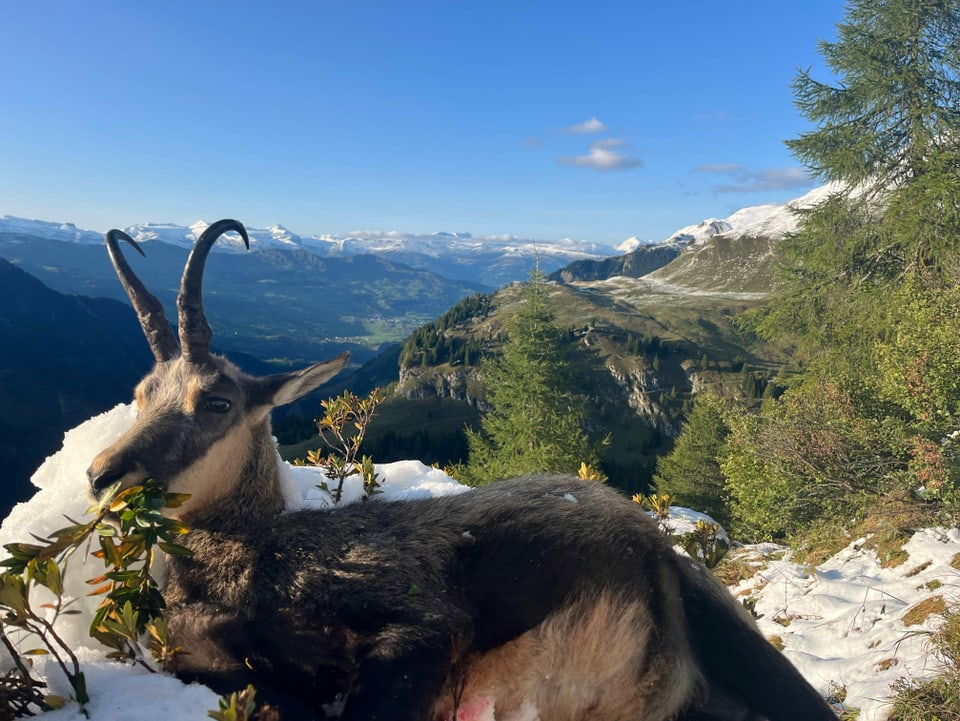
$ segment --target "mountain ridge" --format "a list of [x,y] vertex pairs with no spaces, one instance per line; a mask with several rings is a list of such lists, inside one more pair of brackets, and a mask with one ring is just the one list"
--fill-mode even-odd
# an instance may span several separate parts
[[[662,241],[646,242],[631,237],[617,248],[632,249],[622,255],[600,260],[588,259],[576,261],[550,274],[549,279],[565,283],[602,281],[618,276],[656,280],[677,284],[692,283],[691,288],[701,288],[691,277],[701,272],[709,277],[709,289],[716,290],[723,286],[722,274],[732,271],[729,255],[739,250],[731,246],[745,242],[755,245],[747,251],[756,275],[771,275],[769,266],[772,262],[772,245],[787,235],[797,231],[799,224],[797,211],[815,206],[840,189],[838,184],[828,184],[814,189],[799,197],[782,204],[765,204],[741,208],[725,218],[711,217],[679,229]],[[769,289],[769,285],[752,278],[748,280],[735,280],[735,290]],[[709,271],[709,265],[714,262],[727,266],[723,271]],[[759,241],[766,241],[766,249],[761,249]]]
[[[616,249],[599,243],[566,239],[549,241],[520,238],[512,235],[476,236],[465,232],[421,234],[392,231],[358,231],[345,235],[328,234],[307,236],[298,234],[279,224],[265,228],[247,227],[251,251],[280,250],[303,250],[322,258],[346,258],[361,255],[374,255],[457,280],[474,282],[493,287],[526,278],[538,263],[549,272],[576,260],[599,259],[616,254]],[[0,219],[0,233],[42,237],[85,245],[103,244],[103,233],[82,229],[71,223],[27,219],[4,214]],[[189,249],[208,225],[207,221],[199,220],[188,226],[165,223],[143,223],[123,228],[124,232],[148,248],[150,243],[158,242]],[[241,239],[235,234],[225,234],[214,248],[215,252],[246,252]]]
[[[348,349],[360,363],[373,355],[385,343],[397,342],[413,329],[444,311],[464,296],[485,290],[489,287],[467,281],[456,281],[372,255],[356,255],[343,258],[322,258],[301,248],[269,248],[253,254],[221,253],[206,266],[204,288],[205,308],[225,348],[268,359],[286,359],[291,363],[306,364]],[[0,231],[0,255],[56,291],[127,301],[100,239],[96,245]],[[128,262],[148,288],[166,305],[170,319],[175,317],[174,302],[188,249],[157,240],[146,246],[146,258],[134,252],[126,253]]]

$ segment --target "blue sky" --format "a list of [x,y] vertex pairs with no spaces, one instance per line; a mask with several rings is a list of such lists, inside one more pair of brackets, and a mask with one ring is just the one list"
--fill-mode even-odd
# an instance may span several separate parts
[[781,142],[810,127],[794,109],[789,84],[799,67],[822,68],[816,42],[831,38],[844,9],[842,0],[690,0],[678,2],[400,0],[323,2],[20,0],[0,4],[0,214],[68,222],[99,231],[147,221],[179,224],[232,216],[256,228],[279,223],[300,234],[344,234],[353,230],[454,231],[550,240],[566,237],[615,244],[631,236],[659,240],[682,226],[753,204],[788,201],[814,186]]

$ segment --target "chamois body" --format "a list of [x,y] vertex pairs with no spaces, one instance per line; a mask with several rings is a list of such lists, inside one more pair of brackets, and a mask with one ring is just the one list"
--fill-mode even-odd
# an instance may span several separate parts
[[134,241],[117,230],[107,234],[108,248],[157,358],[156,368],[135,389],[140,416],[129,432],[95,458],[88,472],[95,495],[116,481],[125,487],[153,477],[192,497],[177,511],[191,529],[184,542],[194,555],[170,558],[165,593],[171,640],[182,649],[169,666],[176,675],[228,692],[252,683],[291,721],[339,717],[348,721],[426,721],[463,719],[491,706],[499,721],[539,718],[543,721],[825,721],[836,716],[799,674],[759,633],[748,615],[701,565],[677,555],[640,507],[604,485],[556,475],[519,478],[447,498],[389,503],[376,500],[340,509],[284,513],[277,456],[270,433],[269,411],[319,386],[346,362],[345,356],[293,373],[254,379],[209,352],[209,334],[199,301],[203,262],[216,237],[227,229],[246,234],[236,221],[220,221],[202,235],[188,261],[180,290],[179,349],[156,301],[124,265],[116,240]]

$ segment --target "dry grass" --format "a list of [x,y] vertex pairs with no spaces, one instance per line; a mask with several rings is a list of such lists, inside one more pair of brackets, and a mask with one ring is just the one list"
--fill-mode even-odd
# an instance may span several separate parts
[[729,553],[717,566],[712,569],[714,574],[724,585],[733,586],[745,580],[753,577],[762,570],[764,564],[760,564],[737,558],[731,558]]
[[895,658],[890,657],[882,660],[873,665],[876,672],[880,672],[888,670],[893,667],[897,666],[900,662]]
[[905,577],[912,577],[917,575],[932,565],[932,561],[929,560],[923,563],[922,563],[908,571],[905,575]]
[[[945,610],[939,610],[935,612],[945,614],[945,621],[931,638],[931,648],[945,665],[941,676],[927,681],[901,679],[893,687],[895,694],[889,721],[960,721],[960,616]],[[933,598],[943,600],[938,596]]]
[[[796,549],[794,560],[816,566],[824,562],[858,538],[866,539],[861,547],[875,551],[883,568],[897,567],[908,560],[908,555],[903,547],[918,529],[935,524],[926,508],[912,499],[895,496],[885,496],[870,506],[863,516],[854,522],[845,524],[836,520],[824,521],[811,527],[802,537],[795,539],[793,544]],[[960,559],[955,559],[957,563],[960,569]]]
[[929,616],[936,614],[945,615],[947,611],[947,606],[943,597],[939,595],[935,595],[921,601],[910,607],[904,614],[902,619],[905,626],[910,626],[919,625],[925,622]]

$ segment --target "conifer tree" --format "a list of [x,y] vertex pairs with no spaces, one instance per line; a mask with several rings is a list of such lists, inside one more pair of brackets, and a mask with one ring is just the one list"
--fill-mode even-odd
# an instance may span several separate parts
[[585,402],[573,392],[573,373],[564,346],[562,332],[555,325],[549,306],[549,289],[543,277],[538,271],[524,287],[521,308],[505,322],[506,339],[503,344],[501,357],[481,363],[481,370],[491,410],[483,416],[479,431],[468,430],[469,459],[464,478],[475,485],[531,472],[556,472],[575,473],[581,463],[596,464],[597,452],[584,430]]
[[827,201],[801,214],[801,230],[780,245],[786,282],[782,293],[758,315],[756,328],[766,337],[792,337],[808,349],[844,345],[847,358],[859,359],[885,331],[884,303],[891,285],[899,285],[907,275],[923,275],[932,283],[943,282],[960,245],[960,0],[853,0],[848,6],[845,22],[839,24],[837,42],[820,42],[820,52],[839,81],[833,85],[814,80],[809,70],[800,72],[793,83],[797,107],[816,127],[785,144],[820,179],[838,182],[838,192]]
[[706,513],[722,524],[729,523],[729,516],[724,499],[724,479],[718,459],[729,431],[723,416],[723,400],[710,393],[700,393],[695,396],[692,410],[681,428],[681,432],[672,451],[659,459],[653,481],[656,493],[670,495],[672,504],[684,506]]
[[957,0],[854,0],[847,5],[846,20],[838,25],[838,41],[819,43],[820,53],[840,82],[834,86],[815,80],[808,69],[799,73],[793,84],[796,103],[803,116],[815,123],[817,128],[787,142],[787,146],[815,174],[826,181],[839,181],[851,187],[865,182],[883,189],[895,188],[922,175],[931,156],[957,148],[960,113],[960,4]]
[[[778,531],[791,530],[838,509],[849,516],[895,489],[909,498],[918,486],[935,489],[948,500],[960,485],[960,454],[953,441],[960,405],[949,339],[960,336],[960,320],[940,297],[957,282],[960,265],[960,0],[850,0],[836,42],[820,43],[821,54],[838,79],[834,85],[816,81],[808,70],[798,74],[794,86],[797,107],[816,128],[786,143],[818,178],[837,182],[837,191],[823,203],[801,213],[800,230],[778,246],[785,273],[780,292],[754,317],[756,331],[768,338],[792,341],[804,368],[782,399],[766,403],[758,417],[740,425],[750,432],[735,432],[722,468],[735,501],[734,516],[759,528],[779,514]],[[812,412],[825,410],[825,397],[838,401],[823,418]],[[767,506],[754,502],[768,492]]]

